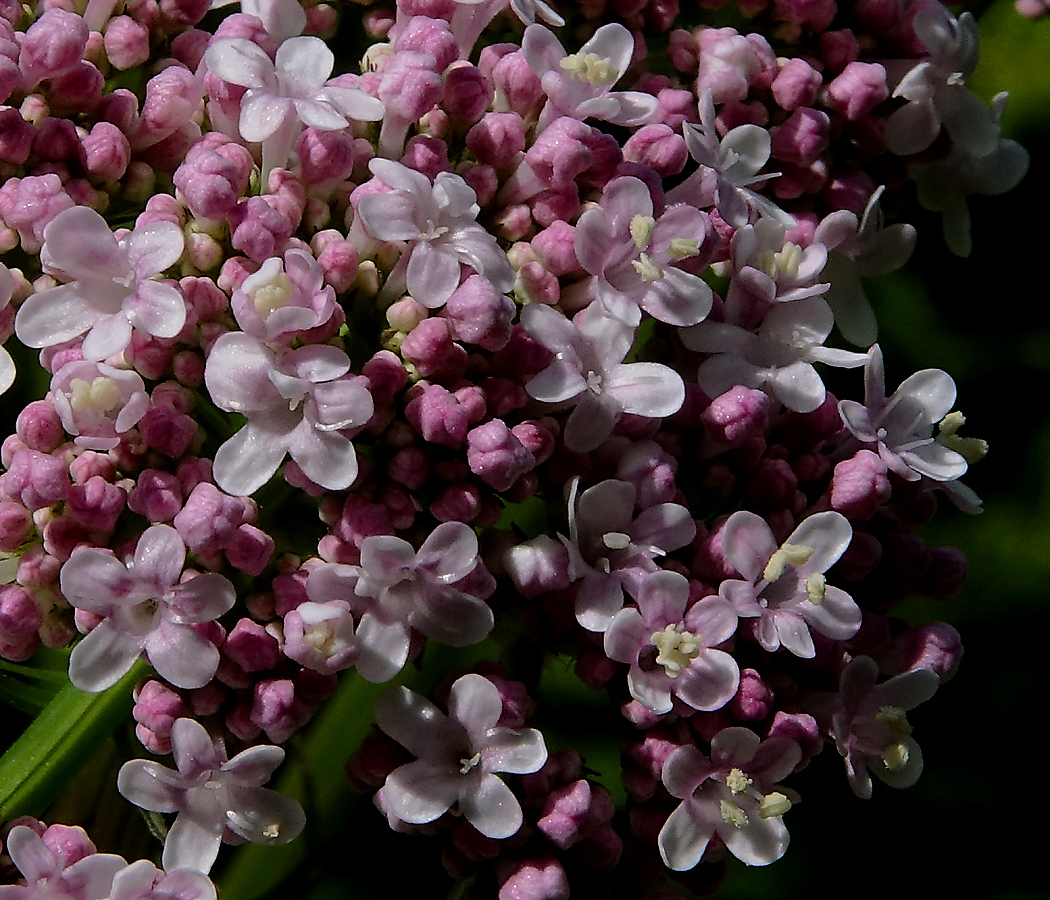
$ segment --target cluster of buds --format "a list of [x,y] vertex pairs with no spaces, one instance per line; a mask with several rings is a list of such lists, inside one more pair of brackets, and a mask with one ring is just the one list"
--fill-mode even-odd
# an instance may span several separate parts
[[[264,785],[285,757],[284,745],[349,678],[389,685],[371,712],[374,732],[347,752],[349,776],[395,831],[422,831],[445,843],[444,866],[481,900],[561,900],[569,895],[681,897],[729,854],[749,865],[769,865],[787,852],[793,776],[819,753],[841,756],[853,792],[869,798],[873,776],[897,788],[915,783],[923,762],[905,715],[953,675],[962,652],[959,634],[943,622],[908,628],[892,612],[907,595],[947,598],[961,586],[967,563],[954,547],[927,547],[917,532],[944,498],[971,515],[982,503],[961,480],[987,446],[961,434],[954,380],[936,368],[909,375],[888,395],[875,318],[861,279],[903,266],[916,244],[908,199],[942,215],[944,241],[960,256],[971,252],[967,197],[1009,191],[1026,173],[1028,154],[999,130],[1005,94],[984,105],[964,84],[978,61],[976,21],[933,0],[713,0],[680,11],[675,0],[547,5],[543,0],[399,0],[396,7],[252,0],[212,13],[201,0],[0,6],[0,339],[0,391],[26,395],[29,366],[49,388],[24,404],[0,450],[0,655],[14,662],[70,645],[69,681],[85,693],[111,689],[144,657],[153,671],[134,688],[136,733],[145,751],[175,761],[128,760],[117,785],[129,802],[168,819],[160,868],[97,851],[82,830],[18,819],[4,840],[23,881],[0,896],[128,900],[214,898],[210,874],[224,842],[286,843],[305,827],[302,807]],[[608,731],[624,739],[620,768],[594,774],[578,751],[547,749],[544,693],[565,663],[605,704]],[[447,673],[429,699],[399,683],[434,643],[489,657]],[[362,59],[336,56],[334,34],[360,31]]]

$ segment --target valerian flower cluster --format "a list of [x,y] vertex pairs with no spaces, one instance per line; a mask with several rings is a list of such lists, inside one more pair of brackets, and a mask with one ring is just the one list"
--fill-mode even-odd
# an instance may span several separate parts
[[[892,618],[893,604],[911,594],[947,597],[961,586],[966,561],[954,547],[928,548],[914,532],[936,509],[938,492],[969,514],[981,501],[961,480],[987,447],[964,435],[952,377],[933,368],[887,382],[875,315],[861,279],[904,265],[916,244],[907,197],[943,215],[944,240],[959,255],[970,252],[967,197],[1011,190],[1027,171],[1028,154],[999,131],[1005,94],[985,105],[965,86],[979,55],[975,20],[935,2],[752,1],[728,5],[721,28],[704,21],[710,4],[436,0],[341,4],[270,1],[0,5],[0,339],[0,392],[16,386],[22,359],[50,386],[23,406],[0,452],[0,550],[12,563],[0,593],[0,655],[24,662],[40,647],[70,648],[68,679],[83,692],[109,690],[143,657],[151,673],[134,688],[135,732],[146,754],[119,769],[119,793],[167,824],[153,862],[98,852],[82,829],[19,818],[3,839],[22,881],[0,888],[0,898],[209,900],[222,843],[294,841],[307,821],[299,802],[267,786],[292,738],[349,678],[390,685],[364,717],[375,726],[361,747],[343,747],[352,785],[374,796],[376,821],[444,841],[448,873],[501,900],[560,900],[581,883],[595,896],[681,896],[679,873],[734,857],[749,865],[770,865],[788,850],[793,775],[816,755],[841,757],[853,792],[870,797],[873,776],[897,788],[914,783],[923,763],[905,715],[953,675],[963,649],[947,624],[907,627]],[[547,746],[543,673],[567,668],[606,700],[607,730],[623,739],[622,769],[595,774],[576,750]],[[399,683],[433,644],[486,657],[416,691]],[[625,809],[603,784],[622,784]]]

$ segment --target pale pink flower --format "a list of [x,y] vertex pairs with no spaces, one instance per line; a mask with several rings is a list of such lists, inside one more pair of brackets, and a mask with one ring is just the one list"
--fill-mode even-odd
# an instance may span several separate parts
[[835,640],[845,640],[856,634],[861,624],[861,610],[845,591],[826,583],[825,573],[844,553],[852,538],[852,527],[843,515],[832,511],[817,513],[805,518],[779,548],[767,522],[755,513],[741,509],[730,517],[721,533],[725,557],[744,578],[722,581],[718,594],[732,603],[741,617],[758,619],[754,630],[759,644],[771,654],[781,647],[802,658],[814,658],[815,652],[811,629]]
[[517,832],[524,821],[518,799],[496,773],[527,774],[538,771],[548,759],[542,734],[536,729],[517,730],[497,725],[504,706],[497,686],[479,674],[468,674],[458,679],[450,689],[447,716],[428,700],[404,687],[391,688],[378,699],[374,710],[379,727],[418,758],[392,771],[381,790],[381,801],[386,810],[400,821],[418,825],[433,821],[453,808],[486,837],[504,840]]
[[574,452],[590,452],[607,440],[624,412],[654,418],[670,416],[680,409],[685,397],[684,382],[674,370],[661,364],[648,362],[622,363],[634,341],[635,327],[597,302],[593,302],[571,320],[555,309],[539,304],[531,304],[522,309],[521,322],[532,337],[555,355],[555,359],[525,385],[528,395],[539,401],[574,408],[565,425],[565,445]]
[[185,868],[206,874],[214,863],[224,836],[265,844],[284,844],[297,837],[305,825],[305,816],[299,802],[264,786],[286,754],[282,748],[271,745],[252,746],[228,760],[222,740],[213,740],[201,724],[190,718],[180,718],[173,724],[171,736],[177,772],[145,759],[130,760],[121,767],[117,783],[119,792],[134,805],[154,812],[178,814],[165,839],[162,861],[166,870]]
[[77,547],[60,571],[61,591],[70,604],[103,620],[75,645],[70,657],[69,678],[76,687],[89,692],[99,692],[115,684],[132,666],[143,651],[160,676],[179,688],[201,688],[213,678],[219,662],[218,649],[191,626],[214,620],[234,606],[235,590],[225,577],[212,573],[201,574],[180,582],[187,550],[176,529],[166,525],[153,525],[140,536],[133,557],[124,563],[109,552],[92,547]]
[[71,361],[56,372],[51,381],[51,392],[55,408],[66,432],[74,436],[74,443],[87,449],[105,452],[113,449],[120,443],[120,435],[124,434],[140,420],[150,406],[143,379],[134,371],[114,368],[105,364],[85,361]]
[[637,594],[637,608],[629,607],[616,614],[604,635],[605,652],[611,659],[630,664],[628,687],[633,698],[658,714],[670,712],[673,707],[672,694],[693,709],[708,711],[720,709],[735,695],[740,679],[739,665],[729,653],[714,648],[734,635],[737,625],[737,614],[729,602],[713,595],[688,606],[690,589],[688,580],[676,571],[661,571],[648,575]]
[[248,142],[261,142],[263,155],[262,178],[264,184],[271,169],[285,166],[304,125],[320,130],[340,130],[348,127],[350,120],[375,121],[383,117],[383,103],[362,91],[328,83],[334,64],[334,54],[319,37],[289,37],[282,42],[273,61],[261,47],[243,38],[221,39],[209,45],[204,60],[209,70],[224,81],[248,88],[241,102],[238,127],[241,137]]
[[658,836],[660,854],[666,865],[677,872],[692,869],[699,863],[712,838],[717,834],[735,857],[748,865],[766,865],[780,858],[787,849],[789,835],[781,817],[792,805],[792,798],[776,783],[792,772],[802,757],[798,743],[786,738],[772,737],[762,741],[753,731],[740,727],[722,729],[712,740],[710,761],[693,745],[682,746],[672,752],[663,765],[662,780],[670,793],[683,801],[666,821]]
[[369,681],[379,683],[393,678],[407,662],[413,631],[450,646],[463,647],[481,642],[491,632],[494,622],[492,610],[482,598],[455,586],[479,566],[477,537],[472,529],[459,521],[439,524],[417,550],[403,539],[387,535],[373,535],[360,542],[360,566],[325,565],[312,572],[306,586],[311,600],[322,602],[340,599],[348,601],[360,617],[355,638],[357,653],[355,664],[358,672]]
[[128,865],[122,857],[112,854],[95,853],[93,844],[80,832],[91,852],[67,866],[63,852],[51,849],[40,835],[27,825],[16,825],[6,837],[5,850],[26,881],[26,885],[9,885],[0,887],[0,900],[105,900],[109,897],[115,874]]
[[625,176],[611,180],[604,189],[600,205],[585,210],[576,224],[574,250],[580,264],[596,278],[596,296],[609,306],[620,304],[642,309],[656,318],[673,325],[686,326],[697,324],[711,311],[713,291],[700,277],[681,268],[677,264],[698,255],[709,229],[707,216],[696,208],[683,204],[673,205],[656,218],[650,189],[640,179]]
[[99,361],[121,353],[131,341],[133,329],[156,338],[172,338],[180,333],[186,322],[186,305],[179,290],[154,278],[178,262],[185,248],[182,230],[172,222],[156,221],[138,228],[118,240],[100,214],[87,207],[77,205],[59,214],[45,227],[42,254],[46,269],[69,282],[34,293],[20,306],[15,322],[17,336],[27,345],[36,348],[50,347],[85,335],[82,350],[85,359]]
[[528,25],[522,40],[522,49],[529,66],[538,78],[548,99],[539,119],[537,133],[561,115],[581,120],[591,117],[622,126],[642,125],[652,120],[659,110],[659,101],[652,95],[634,91],[615,92],[610,89],[623,77],[631,63],[634,53],[634,38],[626,27],[618,23],[609,23],[599,28],[577,53],[568,54],[553,33],[540,24]]
[[871,773],[893,787],[908,788],[917,781],[922,771],[922,755],[904,714],[931,697],[939,685],[939,678],[932,669],[922,668],[908,671],[877,685],[878,665],[868,656],[856,656],[848,663],[841,673],[837,708],[832,718],[831,733],[846,764],[848,778],[855,795],[869,799],[872,790]]
[[396,298],[405,285],[415,300],[431,309],[443,306],[459,286],[461,278],[461,264],[465,264],[492,283],[498,292],[506,293],[513,287],[515,276],[507,256],[490,233],[476,221],[479,210],[476,194],[458,174],[439,172],[433,182],[424,175],[398,162],[377,158],[369,162],[370,171],[392,190],[363,196],[358,206],[358,213],[365,229],[381,241],[406,241],[407,248],[384,288],[384,293]]
[[329,490],[345,490],[356,480],[358,469],[356,450],[342,431],[362,427],[375,412],[371,394],[361,381],[348,375],[351,363],[342,351],[329,345],[307,345],[279,356],[258,339],[242,333],[226,333],[213,345],[205,367],[205,383],[214,402],[222,409],[243,415],[248,422],[215,453],[214,475],[217,485],[231,495],[250,495],[264,485],[289,454],[311,481]]

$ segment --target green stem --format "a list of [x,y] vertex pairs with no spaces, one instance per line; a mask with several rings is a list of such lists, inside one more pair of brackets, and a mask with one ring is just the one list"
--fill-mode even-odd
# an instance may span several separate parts
[[97,746],[126,721],[133,705],[132,687],[148,670],[147,664],[140,659],[114,687],[97,694],[84,693],[70,684],[59,691],[21,736],[0,759],[0,814],[5,822],[23,815],[40,816],[75,776]]

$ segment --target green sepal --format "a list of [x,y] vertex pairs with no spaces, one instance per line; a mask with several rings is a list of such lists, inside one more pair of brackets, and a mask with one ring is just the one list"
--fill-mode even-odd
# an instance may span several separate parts
[[98,746],[128,720],[133,704],[132,688],[150,669],[141,658],[117,684],[105,691],[95,694],[86,693],[67,683],[0,759],[0,815],[5,822],[24,814],[39,817],[67,786]]

